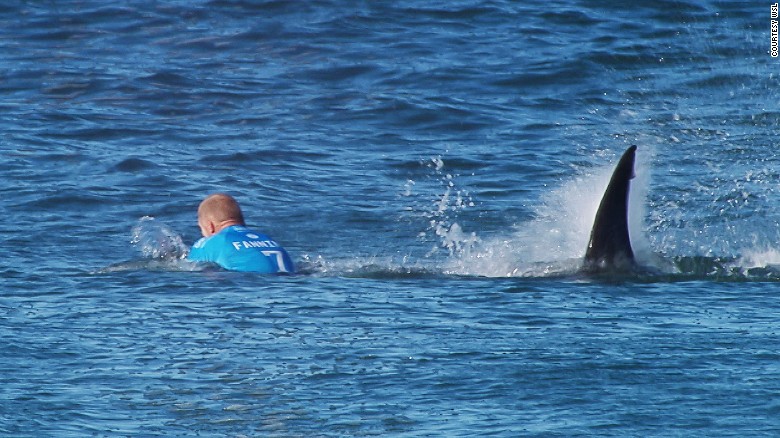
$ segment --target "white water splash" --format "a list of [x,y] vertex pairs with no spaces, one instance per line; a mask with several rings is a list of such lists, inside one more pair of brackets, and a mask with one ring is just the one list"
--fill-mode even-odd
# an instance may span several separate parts
[[188,254],[189,249],[178,234],[165,224],[158,222],[152,216],[145,216],[138,220],[137,224],[132,230],[132,236],[131,243],[139,249],[144,258],[153,259],[176,260],[183,260]]
[[[419,233],[417,237],[423,242],[435,235],[436,242],[427,255],[429,258],[444,248],[450,256],[462,253],[479,240],[474,233],[466,233],[454,219],[460,212],[475,205],[468,191],[458,188],[456,182],[458,175],[444,172],[445,162],[440,156],[436,156],[420,163],[433,170],[433,175],[430,180],[439,187],[440,192],[429,205],[421,208],[407,208],[408,211],[419,211],[420,215],[428,220],[428,226],[426,230]],[[405,185],[404,196],[409,198],[413,194],[412,189],[417,183],[409,179]]]
[[[413,204],[403,209],[427,220],[427,228],[416,235],[421,242],[433,242],[433,246],[422,259],[408,256],[398,257],[387,256],[343,259],[325,259],[321,256],[305,256],[302,262],[305,270],[322,274],[335,273],[342,275],[368,274],[372,275],[406,273],[416,274],[437,272],[442,274],[493,277],[542,277],[574,274],[580,270],[596,212],[619,156],[615,156],[602,166],[574,176],[542,195],[534,211],[534,218],[519,224],[495,237],[484,239],[479,237],[478,232],[465,229],[457,220],[459,214],[475,205],[468,191],[457,186],[457,174],[447,173],[445,162],[440,156],[421,163],[432,170],[432,176],[425,181],[406,180],[401,193],[404,198],[412,198]],[[657,259],[645,234],[644,223],[647,195],[650,179],[650,152],[645,151],[637,155],[636,170],[630,193],[629,230],[637,261],[642,265],[656,266]],[[414,199],[415,190],[429,195],[432,189],[437,193],[422,205]]]
[[780,249],[775,246],[780,240],[780,230],[776,230],[774,237],[766,238],[756,234],[752,234],[752,244],[747,248],[740,251],[741,255],[735,260],[734,264],[744,272],[754,268],[765,268],[780,269]]
[[[579,269],[584,255],[597,209],[613,171],[617,159],[612,163],[602,166],[587,174],[578,176],[544,194],[534,211],[534,219],[518,224],[506,235],[482,241],[474,233],[468,234],[458,228],[452,233],[445,233],[442,237],[448,246],[456,247],[445,267],[447,273],[493,277],[521,276],[530,277],[571,274]],[[653,263],[653,253],[645,234],[643,224],[647,192],[649,184],[649,165],[643,154],[642,160],[638,159],[630,196],[629,231],[637,259],[640,263]],[[460,244],[450,242],[460,238]]]
[[132,229],[130,242],[140,251],[143,259],[115,263],[93,272],[99,274],[133,271],[162,271],[166,272],[179,271],[200,271],[208,269],[208,265],[191,262],[186,260],[189,250],[179,235],[165,224],[158,222],[152,216],[143,216]]
[[749,269],[759,267],[780,267],[780,249],[772,248],[766,248],[760,249],[758,248],[745,251],[736,264],[745,269]]

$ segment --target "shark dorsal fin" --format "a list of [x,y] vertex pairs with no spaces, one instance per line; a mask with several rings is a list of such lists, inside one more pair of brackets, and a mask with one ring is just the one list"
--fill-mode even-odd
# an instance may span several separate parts
[[634,267],[634,256],[630,240],[628,228],[628,202],[630,186],[630,181],[634,176],[634,169],[636,146],[631,146],[624,153],[614,171],[597,211],[585,256],[585,269],[590,270],[621,269]]

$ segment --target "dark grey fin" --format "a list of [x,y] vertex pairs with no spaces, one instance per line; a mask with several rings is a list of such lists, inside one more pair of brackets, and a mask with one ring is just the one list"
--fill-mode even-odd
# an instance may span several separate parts
[[631,146],[624,153],[614,171],[597,211],[585,257],[585,271],[595,271],[629,269],[635,266],[634,256],[630,240],[628,225],[628,202],[630,186],[630,181],[634,176],[634,169],[636,146]]

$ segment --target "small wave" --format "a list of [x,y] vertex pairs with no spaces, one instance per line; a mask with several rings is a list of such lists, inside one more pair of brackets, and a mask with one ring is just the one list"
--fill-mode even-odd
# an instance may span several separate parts
[[92,272],[94,274],[107,274],[121,272],[141,271],[164,272],[190,272],[205,271],[213,269],[210,265],[206,264],[191,262],[186,260],[174,259],[141,259],[139,260],[132,260],[115,263]]
[[153,85],[160,87],[175,87],[192,86],[193,84],[191,79],[181,74],[171,71],[161,71],[143,78],[143,79]]
[[693,280],[727,282],[776,282],[780,281],[780,264],[764,260],[754,259],[750,256],[734,258],[724,257],[690,256],[679,256],[663,260],[672,267],[672,270],[649,277],[655,281],[689,281]]
[[399,259],[391,257],[366,257],[344,258],[330,258],[320,255],[305,254],[301,260],[296,261],[299,275],[306,275],[328,277],[369,278],[376,279],[395,279],[435,277],[445,275],[442,271],[432,266],[426,266],[422,263],[406,257]]
[[109,169],[112,171],[126,173],[131,173],[152,168],[156,166],[153,162],[139,158],[135,157],[131,157],[124,159]]

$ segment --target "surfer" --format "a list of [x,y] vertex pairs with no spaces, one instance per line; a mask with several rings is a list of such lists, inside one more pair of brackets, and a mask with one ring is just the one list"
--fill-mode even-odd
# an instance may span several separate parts
[[202,201],[198,209],[198,223],[203,237],[196,241],[188,256],[188,260],[198,262],[212,262],[228,270],[264,273],[294,273],[294,266],[290,257],[286,250],[268,236],[246,227],[241,209],[237,201],[230,195],[218,193],[209,196]]

